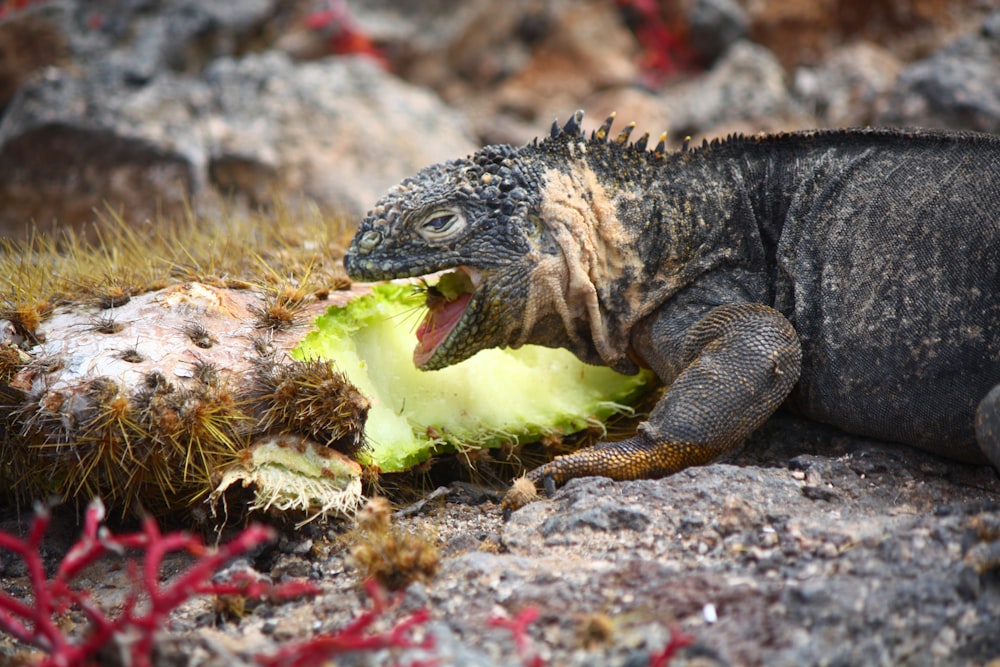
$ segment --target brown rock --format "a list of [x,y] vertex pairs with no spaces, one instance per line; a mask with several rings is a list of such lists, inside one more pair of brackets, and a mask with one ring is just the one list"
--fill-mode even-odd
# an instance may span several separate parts
[[978,23],[985,14],[989,4],[970,0],[851,0],[840,2],[829,0],[771,0],[767,2],[749,2],[742,0],[751,18],[750,34],[753,40],[773,50],[785,67],[818,64],[836,47],[850,40],[865,40],[883,45],[905,61],[920,56],[941,45],[951,32]]
[[15,12],[0,23],[0,109],[6,106],[19,88],[28,78],[43,68],[64,62],[68,54],[68,42],[58,20],[59,8],[41,6],[30,10]]

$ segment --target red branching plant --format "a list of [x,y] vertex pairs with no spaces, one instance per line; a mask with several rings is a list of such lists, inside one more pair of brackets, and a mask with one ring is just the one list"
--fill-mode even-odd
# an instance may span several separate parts
[[8,13],[12,13],[23,9],[28,6],[30,0],[0,0],[0,20],[6,18]]
[[0,21],[1,21],[20,11],[27,9],[32,5],[41,4],[48,0],[0,0]]
[[533,643],[527,628],[539,618],[539,612],[537,608],[530,606],[520,610],[512,619],[504,616],[494,616],[489,619],[489,626],[502,628],[511,632],[517,652],[526,667],[544,667],[546,663],[542,657],[535,651]]
[[[127,645],[132,665],[139,667],[150,665],[150,658],[156,633],[165,626],[170,614],[182,604],[199,595],[237,595],[283,599],[318,592],[316,586],[301,583],[279,586],[244,576],[213,583],[212,578],[225,563],[273,539],[272,530],[259,526],[250,526],[230,542],[218,549],[208,549],[199,538],[184,532],[162,534],[153,519],[147,517],[140,532],[114,536],[102,524],[105,513],[103,504],[96,500],[86,510],[82,535],[64,556],[52,578],[46,578],[39,549],[50,522],[50,512],[39,508],[25,539],[0,532],[0,548],[18,555],[26,564],[33,600],[24,601],[0,591],[0,629],[26,644],[38,648],[46,654],[40,665],[46,667],[96,665],[101,648],[111,639],[120,639]],[[124,555],[131,551],[143,553],[142,566],[130,559],[127,566],[132,585],[119,612],[110,614],[97,605],[88,593],[73,586],[74,579],[86,568],[107,555]],[[160,583],[161,566],[166,555],[183,550],[196,558],[192,565],[165,584]],[[73,609],[82,611],[91,625],[83,638],[75,640],[64,633],[57,623],[59,616]]]
[[[320,635],[304,641],[290,645],[270,656],[257,659],[261,667],[309,667],[326,664],[334,657],[356,652],[389,649],[416,649],[431,650],[434,646],[433,636],[429,635],[418,641],[412,637],[412,631],[429,620],[430,614],[427,609],[420,609],[404,617],[387,630],[382,632],[372,631],[371,626],[395,606],[400,599],[399,595],[390,597],[386,591],[370,578],[364,585],[373,605],[346,627],[334,633]],[[410,663],[411,667],[416,667],[415,663]]]
[[377,47],[370,37],[363,32],[351,15],[345,0],[327,0],[325,7],[306,16],[305,24],[307,28],[319,32],[325,36],[329,52],[333,54],[359,54],[369,57],[385,70],[390,70],[389,62],[382,50]]
[[654,0],[617,0],[617,4],[622,13],[626,23],[633,32],[642,49],[640,82],[647,87],[656,88],[665,80],[682,72],[693,69],[696,65],[697,57],[687,41],[684,31],[668,26],[661,17],[659,3]]
[[[137,667],[150,667],[156,633],[166,627],[171,613],[186,602],[200,595],[233,596],[279,600],[315,594],[320,590],[308,581],[274,586],[263,578],[254,578],[243,572],[221,582],[212,579],[227,562],[273,539],[273,530],[252,525],[219,549],[208,549],[200,539],[185,532],[161,533],[154,519],[146,518],[139,532],[114,536],[102,523],[105,515],[104,505],[97,500],[86,509],[82,535],[61,560],[54,575],[47,579],[40,549],[51,519],[49,511],[39,508],[26,537],[22,538],[0,531],[0,549],[18,555],[26,564],[32,599],[25,601],[0,590],[0,631],[45,653],[39,667],[89,667],[98,664],[102,648],[111,640],[129,652],[128,664]],[[402,594],[391,596],[372,579],[365,585],[372,606],[344,628],[283,647],[273,654],[254,657],[260,667],[311,667],[325,664],[335,657],[351,653],[398,649],[434,650],[434,638],[429,633],[418,639],[414,633],[428,622],[431,613],[423,608],[399,619],[385,631],[373,627],[398,605]],[[126,567],[132,584],[120,609],[114,615],[101,608],[86,591],[73,586],[82,571],[106,556],[126,556],[130,553],[142,554],[142,563],[130,558]],[[526,667],[544,667],[545,661],[535,650],[527,629],[540,615],[535,607],[525,608],[512,618],[492,617],[488,624],[511,631],[518,652]],[[166,555],[183,551],[194,557],[194,562],[167,582],[160,584],[161,570]],[[81,638],[69,637],[59,625],[60,617],[73,609],[84,613],[90,625]],[[662,667],[678,648],[692,641],[686,636],[674,631],[669,645],[659,654],[651,657],[651,665]],[[428,667],[437,663],[433,659],[409,662],[409,667]]]
[[670,661],[680,649],[686,647],[694,642],[694,638],[682,632],[676,624],[670,626],[670,638],[665,647],[661,650],[652,654],[650,657],[649,667],[667,667]]

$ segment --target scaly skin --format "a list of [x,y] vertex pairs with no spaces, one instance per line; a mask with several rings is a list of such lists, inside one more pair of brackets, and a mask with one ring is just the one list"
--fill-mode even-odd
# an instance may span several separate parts
[[476,289],[457,326],[420,356],[423,369],[442,368],[489,347],[515,347],[528,343],[567,348],[584,361],[636,373],[640,364],[653,369],[668,388],[635,437],[562,456],[528,474],[550,487],[585,474],[625,479],[661,476],[710,461],[742,442],[781,405],[854,434],[902,442],[955,459],[1000,465],[1000,389],[1000,331],[1000,138],[970,133],[891,130],[822,131],[725,140],[674,153],[628,141],[632,126],[609,142],[610,119],[588,139],[582,135],[580,111],[561,129],[555,126],[550,137],[521,148],[493,145],[467,158],[427,168],[393,188],[364,219],[344,263],[351,276],[365,281],[398,278],[464,267]]

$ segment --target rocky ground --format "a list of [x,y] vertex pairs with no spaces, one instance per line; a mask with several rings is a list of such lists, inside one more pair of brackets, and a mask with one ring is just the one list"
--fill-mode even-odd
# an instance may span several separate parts
[[[528,140],[579,107],[596,123],[608,112],[674,138],[819,126],[879,124],[934,126],[1000,132],[1000,14],[990,2],[739,2],[692,0],[663,8],[658,16],[667,33],[645,34],[634,13],[640,2],[466,2],[459,9],[442,2],[177,2],[98,0],[87,3],[44,1],[19,10],[0,2],[0,234],[24,239],[30,226],[88,228],[96,210],[108,205],[132,223],[166,219],[190,206],[206,217],[226,206],[262,207],[297,197],[338,215],[357,216],[387,186],[424,165],[468,152],[484,142]],[[849,437],[829,429],[780,416],[736,456],[662,480],[619,483],[597,478],[576,481],[504,519],[497,503],[504,486],[471,484],[442,462],[418,497],[400,493],[401,480],[382,480],[398,509],[393,525],[439,556],[435,573],[405,586],[400,604],[380,615],[372,629],[384,629],[422,609],[430,615],[414,627],[415,637],[433,637],[432,649],[360,652],[338,664],[575,665],[647,665],[680,632],[694,639],[670,664],[711,665],[1000,665],[1000,477],[991,469],[947,462],[909,449]],[[322,593],[284,604],[261,603],[240,617],[203,598],[181,607],[157,642],[157,665],[239,665],[297,640],[342,628],[372,603],[360,584],[365,570],[357,548],[373,542],[347,524],[316,524],[284,529],[278,543],[235,566],[283,581],[313,581]],[[82,583],[111,605],[122,600],[128,582],[119,562],[87,570]],[[0,557],[0,587],[25,598],[30,588],[20,559]],[[64,516],[46,556],[53,565],[77,529],[73,514]],[[35,658],[5,636],[0,642],[0,664]],[[25,512],[7,506],[5,529],[24,526]],[[176,557],[166,575],[186,563]]]
[[[355,652],[340,665],[405,664],[474,665],[648,665],[675,632],[694,639],[669,662],[673,665],[994,665],[1000,660],[1000,480],[992,469],[952,463],[903,447],[856,439],[788,416],[779,416],[731,459],[659,480],[618,483],[602,478],[579,479],[504,519],[498,503],[501,490],[456,481],[396,510],[393,525],[439,555],[435,574],[405,586],[399,605],[382,615],[371,629],[385,631],[409,615],[427,610],[430,617],[416,626],[413,638],[433,637],[431,649]],[[312,581],[321,587],[321,594],[285,604],[262,603],[241,618],[223,614],[211,597],[183,605],[158,641],[156,665],[247,665],[291,642],[342,629],[372,604],[361,586],[365,570],[358,545],[373,544],[383,560],[401,562],[399,553],[342,525],[313,525],[283,532],[279,544],[236,566],[282,581]],[[121,567],[94,567],[81,582],[109,604],[122,599],[129,585]],[[2,573],[5,590],[28,591],[22,566],[8,556]],[[526,621],[526,640],[520,646],[506,622]],[[164,574],[169,577],[185,560],[176,558]],[[67,519],[63,540],[72,533]]]

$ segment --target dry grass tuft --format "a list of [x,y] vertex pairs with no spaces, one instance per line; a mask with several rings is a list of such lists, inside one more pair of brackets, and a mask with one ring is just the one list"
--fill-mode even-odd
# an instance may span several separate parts
[[11,321],[22,335],[30,335],[57,305],[67,303],[94,303],[110,311],[135,295],[189,281],[236,289],[260,289],[268,300],[292,310],[308,296],[343,288],[348,282],[340,262],[352,230],[346,219],[330,219],[315,209],[293,212],[289,207],[278,207],[272,213],[246,216],[223,216],[215,220],[197,219],[190,215],[180,221],[157,221],[141,228],[131,226],[113,213],[107,213],[97,225],[96,242],[83,241],[70,230],[58,238],[36,234],[23,243],[0,239],[0,318]]
[[425,536],[408,532],[392,523],[391,506],[387,499],[373,496],[357,515],[357,529],[345,537],[356,540],[352,553],[352,559],[365,578],[373,579],[390,591],[402,590],[415,581],[428,581],[436,573],[440,558],[439,550],[432,540]]

